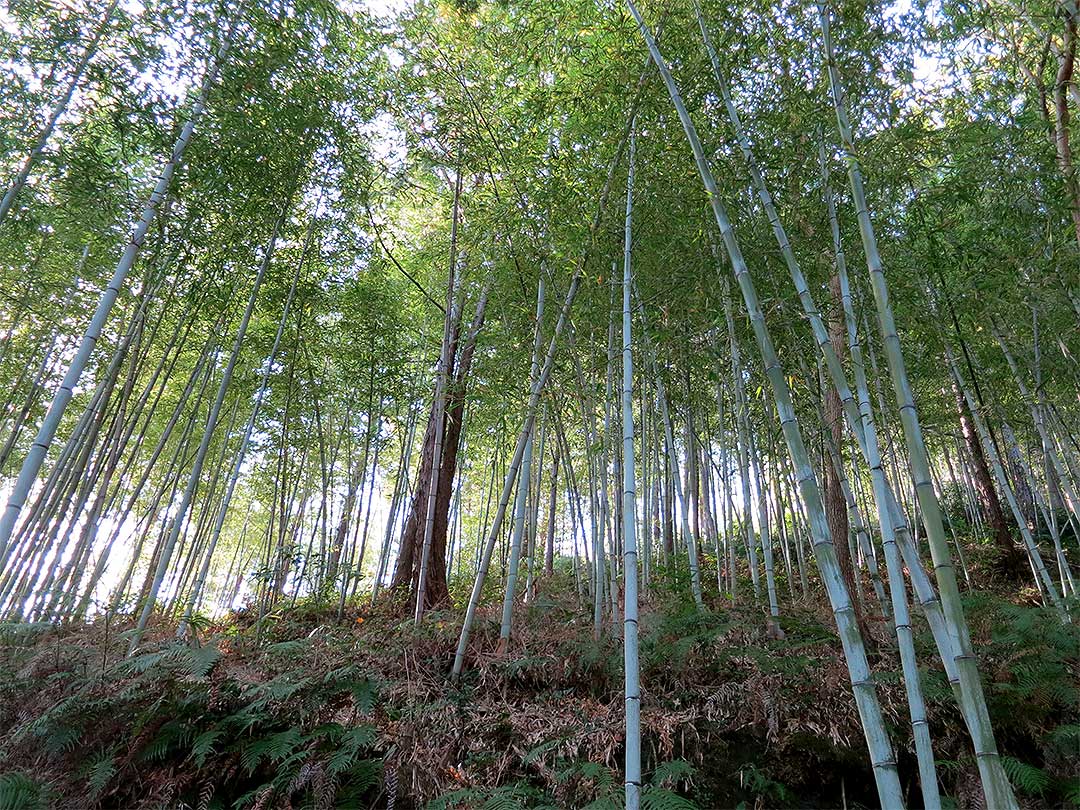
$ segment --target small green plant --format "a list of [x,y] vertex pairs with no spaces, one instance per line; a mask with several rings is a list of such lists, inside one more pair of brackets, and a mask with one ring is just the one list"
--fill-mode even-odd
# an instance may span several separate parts
[[46,810],[50,805],[48,788],[22,772],[11,772],[0,775],[0,810]]
[[[751,763],[741,767],[739,774],[739,780],[742,787],[754,797],[779,806],[789,806],[794,799],[786,785],[774,779],[755,765]],[[742,802],[736,807],[743,808],[747,807],[746,802]]]
[[543,793],[523,782],[517,782],[492,789],[474,788],[466,788],[453,791],[442,796],[426,805],[426,810],[521,810],[543,808],[545,797]]
[[1008,756],[1003,756],[1001,760],[1005,771],[1011,782],[1016,789],[1029,795],[1038,796],[1043,795],[1052,782],[1052,778],[1042,769]]

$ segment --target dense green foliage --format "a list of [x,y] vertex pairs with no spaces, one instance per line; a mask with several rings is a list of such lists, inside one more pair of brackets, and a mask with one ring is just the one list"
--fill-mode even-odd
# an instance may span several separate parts
[[[425,628],[413,628],[394,611],[350,613],[347,626],[335,626],[333,612],[304,604],[275,620],[259,649],[249,615],[209,629],[204,646],[195,649],[164,638],[143,655],[124,658],[124,627],[107,632],[103,620],[76,632],[8,625],[4,627],[2,719],[3,808],[66,806],[77,797],[92,797],[106,807],[382,807],[395,783],[398,807],[441,808],[622,807],[613,754],[618,750],[621,662],[612,641],[592,642],[575,606],[547,600],[522,616],[520,649],[505,661],[488,659],[456,689],[446,692],[439,672],[455,638],[444,615]],[[767,640],[748,610],[720,610],[705,618],[686,600],[671,600],[645,615],[641,674],[650,692],[647,808],[834,806],[845,788],[850,806],[873,806],[852,699],[834,685],[844,677],[835,635],[815,609],[794,610],[784,621],[786,641]],[[1059,807],[1077,803],[1077,639],[1049,613],[979,593],[968,604],[1006,765],[1027,806]],[[924,672],[939,753],[943,790],[963,807],[973,800],[969,757],[940,667]],[[892,653],[883,650],[875,666],[891,714],[903,711]],[[478,642],[487,648],[497,636],[496,624]]]
[[1076,578],[1080,506],[1080,181],[1072,154],[1080,102],[1074,70],[1080,14],[1073,0],[900,2],[429,0],[390,4],[336,0],[9,0],[0,9],[0,608],[4,624],[0,809],[85,803],[147,807],[562,807],[817,806],[833,803],[1014,808],[1078,804]]

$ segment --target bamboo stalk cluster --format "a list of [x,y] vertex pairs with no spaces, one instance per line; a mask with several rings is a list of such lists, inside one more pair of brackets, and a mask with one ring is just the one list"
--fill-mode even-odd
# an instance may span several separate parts
[[[184,282],[199,216],[187,178],[204,124],[217,138],[250,57],[254,9],[240,3],[211,26],[212,57],[176,116],[177,132],[103,287],[87,276],[91,245],[82,248],[68,290],[91,289],[95,298],[26,353],[17,344],[37,341],[6,306],[0,370],[18,366],[3,408],[0,610],[10,619],[68,623],[124,614],[130,618],[129,655],[148,645],[155,616],[174,617],[180,637],[237,608],[254,616],[258,642],[280,611],[304,599],[360,624],[372,606],[398,602],[416,626],[451,608],[457,644],[448,679],[462,680],[477,655],[516,656],[515,623],[564,582],[597,643],[623,632],[625,807],[642,807],[649,747],[643,739],[638,630],[668,590],[702,613],[744,603],[759,607],[769,640],[783,641],[786,605],[828,600],[882,808],[905,806],[895,738],[886,725],[869,652],[879,642],[896,648],[924,808],[943,806],[919,666],[942,666],[963,719],[987,807],[1019,808],[1000,757],[960,593],[980,576],[969,535],[988,537],[1012,583],[1024,583],[1066,624],[1077,592],[1071,565],[1080,523],[1080,465],[1073,402],[1051,402],[1042,375],[1039,310],[1031,308],[1034,350],[1028,353],[1001,316],[985,330],[1008,371],[1010,393],[987,395],[943,276],[922,272],[914,282],[932,320],[925,330],[940,347],[941,395],[960,431],[929,421],[913,350],[902,343],[896,306],[911,290],[891,271],[887,215],[875,209],[836,41],[841,13],[819,6],[814,43],[835,128],[808,135],[824,237],[792,214],[760,105],[746,104],[714,38],[723,34],[696,1],[692,10],[705,71],[693,79],[632,0],[626,1],[646,63],[590,159],[602,155],[583,181],[593,214],[573,229],[512,165],[490,110],[442,50],[431,61],[465,112],[443,131],[411,120],[427,153],[422,171],[432,211],[400,203],[413,189],[403,180],[382,200],[376,188],[392,170],[377,170],[365,145],[344,156],[338,139],[296,120],[274,155],[278,186],[271,204],[254,193],[213,224],[215,268]],[[0,202],[0,238],[14,240],[29,215],[16,205],[37,194],[35,170],[110,32],[117,2],[99,19]],[[697,186],[678,203],[700,208],[688,241],[699,264],[685,269],[644,236],[661,218],[663,171],[644,158],[660,146],[694,163]],[[685,272],[701,290],[701,310],[673,312],[662,291]],[[545,108],[544,160],[553,166],[572,129]],[[919,660],[914,637],[923,620],[935,642],[936,661]],[[1055,144],[1067,192],[1074,183],[1059,119]],[[378,222],[375,215],[423,220],[414,230]],[[361,235],[343,236],[360,207],[368,214]],[[847,255],[862,252],[867,274],[849,275]],[[665,129],[672,110],[690,152]],[[704,142],[719,132],[732,146],[730,156]],[[238,247],[236,231],[250,226],[252,250]],[[723,175],[733,164],[746,172],[732,186]],[[847,174],[846,188],[833,188],[837,162]],[[889,631],[883,643],[869,629],[878,618]],[[483,621],[498,613],[497,642]],[[373,100],[368,122],[387,111]],[[626,182],[622,212],[612,201]]]

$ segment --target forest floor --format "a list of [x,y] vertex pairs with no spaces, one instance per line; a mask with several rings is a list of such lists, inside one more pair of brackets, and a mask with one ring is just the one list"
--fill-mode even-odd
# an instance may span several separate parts
[[[516,612],[513,645],[498,655],[498,615],[481,612],[470,646],[467,673],[455,684],[448,677],[460,626],[459,611],[431,612],[419,628],[412,625],[407,607],[391,599],[372,611],[365,602],[349,606],[339,622],[333,600],[303,602],[270,614],[261,626],[248,611],[198,629],[198,640],[176,641],[174,624],[159,617],[137,655],[126,657],[128,622],[115,619],[73,628],[7,623],[0,628],[0,810],[38,808],[412,808],[621,807],[623,709],[621,640],[593,641],[588,609],[541,594]],[[642,735],[647,808],[775,808],[874,807],[876,796],[841,650],[828,613],[818,605],[788,606],[781,620],[785,639],[770,638],[762,611],[716,603],[703,613],[662,594],[643,607],[641,626]],[[1077,632],[1045,611],[986,592],[970,592],[966,605],[999,747],[1024,808],[1080,807],[1080,662]],[[979,808],[981,797],[970,746],[927,633],[916,638],[945,806]],[[871,660],[911,807],[920,806],[907,710],[887,622],[869,620],[875,642]]]

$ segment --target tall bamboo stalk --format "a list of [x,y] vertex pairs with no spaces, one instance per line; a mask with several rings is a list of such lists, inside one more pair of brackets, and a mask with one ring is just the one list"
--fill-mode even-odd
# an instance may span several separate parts
[[907,374],[889,298],[883,267],[867,205],[861,167],[855,151],[851,124],[847,113],[841,81],[834,54],[826,7],[819,4],[819,18],[831,95],[858,223],[895,397],[900,414],[910,467],[930,547],[947,627],[958,654],[956,658],[960,680],[959,698],[971,733],[987,805],[1004,810],[1012,810],[1018,806],[999,757],[960,599],[955,572],[948,549],[940,507],[929,472],[928,457]]
[[71,74],[64,92],[54,105],[46,122],[20,168],[0,202],[0,224],[5,219],[26,182],[35,162],[45,148],[61,115],[66,111],[72,97],[86,69],[97,50],[120,0],[111,0],[86,47]]
[[203,465],[240,352],[263,280],[271,262],[278,237],[292,202],[292,193],[287,198],[277,219],[253,283],[246,306],[236,333],[229,357],[204,429],[203,434],[181,501],[173,518],[169,534],[162,549],[152,581],[129,645],[129,656],[138,648],[152,612],[178,538],[183,527],[201,475]]
[[638,649],[638,579],[633,404],[633,367],[631,337],[632,231],[633,192],[635,164],[635,137],[632,131],[629,145],[625,219],[622,291],[622,452],[623,491],[622,512],[624,599],[623,611],[624,645],[625,748],[625,807],[629,810],[637,810],[640,806],[641,778],[640,699]]
[[[254,429],[266,392],[270,377],[294,298],[306,256],[311,244],[316,218],[314,214],[310,221],[300,259],[297,263],[271,348],[265,362],[258,390],[227,482],[225,491],[214,519],[208,544],[199,573],[189,596],[183,616],[177,628],[177,635],[183,635],[202,596],[211,563],[242,468]],[[270,254],[269,250],[262,261],[269,262]]]
[[641,75],[622,138],[608,167],[607,177],[599,198],[597,210],[590,225],[588,241],[576,266],[550,340],[539,377],[532,386],[526,409],[525,422],[520,433],[503,483],[502,492],[480,561],[465,615],[452,669],[452,678],[457,679],[462,672],[469,636],[494,549],[500,535],[511,491],[524,455],[525,446],[532,429],[540,397],[550,375],[558,343],[569,318],[569,314],[578,291],[583,273],[613,185],[616,170],[626,145],[633,120],[648,73],[646,69]]
[[[500,632],[500,644],[504,646],[509,640],[512,624],[512,612],[520,564],[522,543],[525,527],[527,502],[530,490],[533,447],[532,425],[530,424],[523,451],[520,472],[518,476],[513,530],[510,552],[510,558],[502,609]],[[535,387],[540,373],[540,352],[542,345],[542,321],[545,303],[545,280],[542,273],[538,281],[534,329],[533,349],[530,367],[530,387]]]
[[[691,591],[696,605],[700,608],[704,606],[697,549],[697,540],[690,531],[688,512],[688,493],[684,492],[680,476],[678,459],[674,442],[672,424],[666,391],[653,347],[649,343],[646,333],[646,349],[651,363],[664,430],[663,441],[672,473],[670,479],[674,497],[679,506],[680,529],[686,543],[691,582]],[[638,296],[638,306],[643,324],[646,323],[643,304]]]
[[202,116],[208,97],[229,49],[234,27],[230,24],[215,57],[204,76],[196,102],[173,147],[171,155],[163,167],[158,180],[131,234],[111,279],[103,292],[90,323],[39,428],[37,435],[24,460],[0,521],[0,570],[6,565],[10,540],[20,513],[41,468],[64,413],[101,334],[110,313],[124,283],[137,258],[151,226],[169,191],[173,176],[182,162],[196,124]]
[[903,807],[904,803],[891,744],[885,726],[850,597],[844,584],[826,522],[821,497],[795,415],[787,383],[779,364],[752,281],[696,130],[668,67],[632,0],[626,1],[665,84],[689,142],[733,271],[740,287],[773,392],[780,421],[790,455],[795,466],[802,499],[808,510],[815,551],[840,635],[881,801],[883,807]]
[[1068,619],[1068,612],[1059,592],[1046,568],[1033,536],[1021,511],[1012,485],[1009,481],[994,442],[989,434],[989,430],[979,407],[962,377],[950,344],[946,339],[944,343],[945,357],[955,382],[971,413],[979,439],[989,462],[998,487],[1004,495],[1024,542],[1035,575],[1036,581],[1042,591],[1048,595],[1053,606],[1064,618]]

